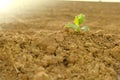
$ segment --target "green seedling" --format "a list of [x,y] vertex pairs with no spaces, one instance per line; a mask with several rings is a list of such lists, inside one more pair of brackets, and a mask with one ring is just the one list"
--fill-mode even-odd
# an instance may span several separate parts
[[69,23],[64,26],[67,28],[71,28],[76,32],[80,32],[81,30],[86,31],[90,30],[89,29],[89,28],[90,27],[86,26],[81,27],[81,23],[82,25],[85,21],[85,15],[83,14],[79,14],[81,15],[75,16],[74,23],[73,25],[73,23]]

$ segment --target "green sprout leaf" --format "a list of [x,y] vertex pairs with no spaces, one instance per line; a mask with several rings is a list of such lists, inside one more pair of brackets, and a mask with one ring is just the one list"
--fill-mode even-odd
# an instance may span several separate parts
[[87,26],[83,26],[81,29],[81,24],[84,23],[85,19],[85,15],[83,14],[79,14],[81,15],[75,16],[74,23],[69,23],[64,26],[67,28],[71,28],[76,32],[84,31],[88,31],[89,29],[89,27]]
[[81,30],[86,31],[90,30],[89,29],[89,27],[87,26],[83,26],[81,29]]
[[79,14],[81,15],[75,16],[74,23],[75,25],[80,26],[85,20],[85,15],[83,14]]
[[81,28],[71,23],[69,23],[65,25],[65,27],[74,29],[74,31],[78,32],[80,29]]

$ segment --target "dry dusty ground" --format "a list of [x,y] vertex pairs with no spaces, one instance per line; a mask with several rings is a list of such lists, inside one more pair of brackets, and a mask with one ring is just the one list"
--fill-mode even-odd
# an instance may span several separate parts
[[[1,23],[0,26],[4,28],[0,33],[0,80],[120,80],[120,27],[120,4],[116,3],[93,3],[73,2],[60,2],[56,5],[51,7],[47,7],[41,10],[34,10],[34,13],[30,10],[23,15],[17,13],[16,16],[12,17],[14,22],[6,23]],[[83,25],[87,25],[91,27],[89,32],[81,32],[79,33],[69,32],[63,29],[63,26],[68,22],[72,22],[74,16],[80,13],[84,13],[86,15],[87,19]]]

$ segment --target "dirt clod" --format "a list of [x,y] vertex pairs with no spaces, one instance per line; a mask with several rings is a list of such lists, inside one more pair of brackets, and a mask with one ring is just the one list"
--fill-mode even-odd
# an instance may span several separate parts
[[40,72],[36,74],[35,75],[33,79],[34,80],[50,80],[49,76],[44,72]]
[[[109,36],[108,34],[98,33],[94,34],[93,32],[83,33],[85,32],[75,33],[63,32],[61,31],[57,32],[57,34],[53,31],[39,31],[39,33],[33,30],[31,31],[23,31],[18,33],[17,31],[11,32],[0,32],[1,37],[0,38],[1,43],[0,50],[1,54],[0,55],[0,68],[1,72],[0,74],[2,79],[4,80],[8,80],[9,77],[13,80],[17,78],[21,80],[60,80],[58,79],[64,80],[68,79],[69,80],[80,80],[78,79],[87,80],[116,80],[119,74],[120,66],[119,60],[120,62],[119,55],[118,57],[120,50],[120,43],[118,43],[119,37],[115,35]],[[66,36],[62,36],[64,40],[60,40],[60,41],[56,40],[56,35],[63,35],[65,35]],[[45,35],[45,34],[49,34],[50,35]],[[13,34],[17,34],[17,38],[16,35]],[[38,37],[36,40],[36,36]],[[18,70],[18,72],[15,71]],[[38,43],[35,42],[37,41]]]

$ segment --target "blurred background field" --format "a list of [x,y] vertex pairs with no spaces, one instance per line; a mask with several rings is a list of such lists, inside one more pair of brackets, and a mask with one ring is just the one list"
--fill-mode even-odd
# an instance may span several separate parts
[[106,32],[119,33],[120,31],[120,27],[119,29],[120,23],[120,4],[118,3],[106,3],[92,2],[94,3],[86,2],[69,2],[65,1],[67,2],[59,2],[55,4],[47,5],[47,4],[42,7],[38,8],[31,9],[31,8],[29,9],[18,11],[18,13],[13,15],[14,14],[4,14],[4,17],[3,15],[0,24],[0,26],[6,29],[13,29],[11,30],[21,29],[25,30],[26,29],[42,29],[57,30],[61,30],[66,23],[68,22],[72,22],[72,21],[74,18],[74,16],[79,15],[77,14],[84,13],[86,15],[87,19],[84,25],[86,25],[90,26],[90,29],[94,31],[98,29],[105,30]]

